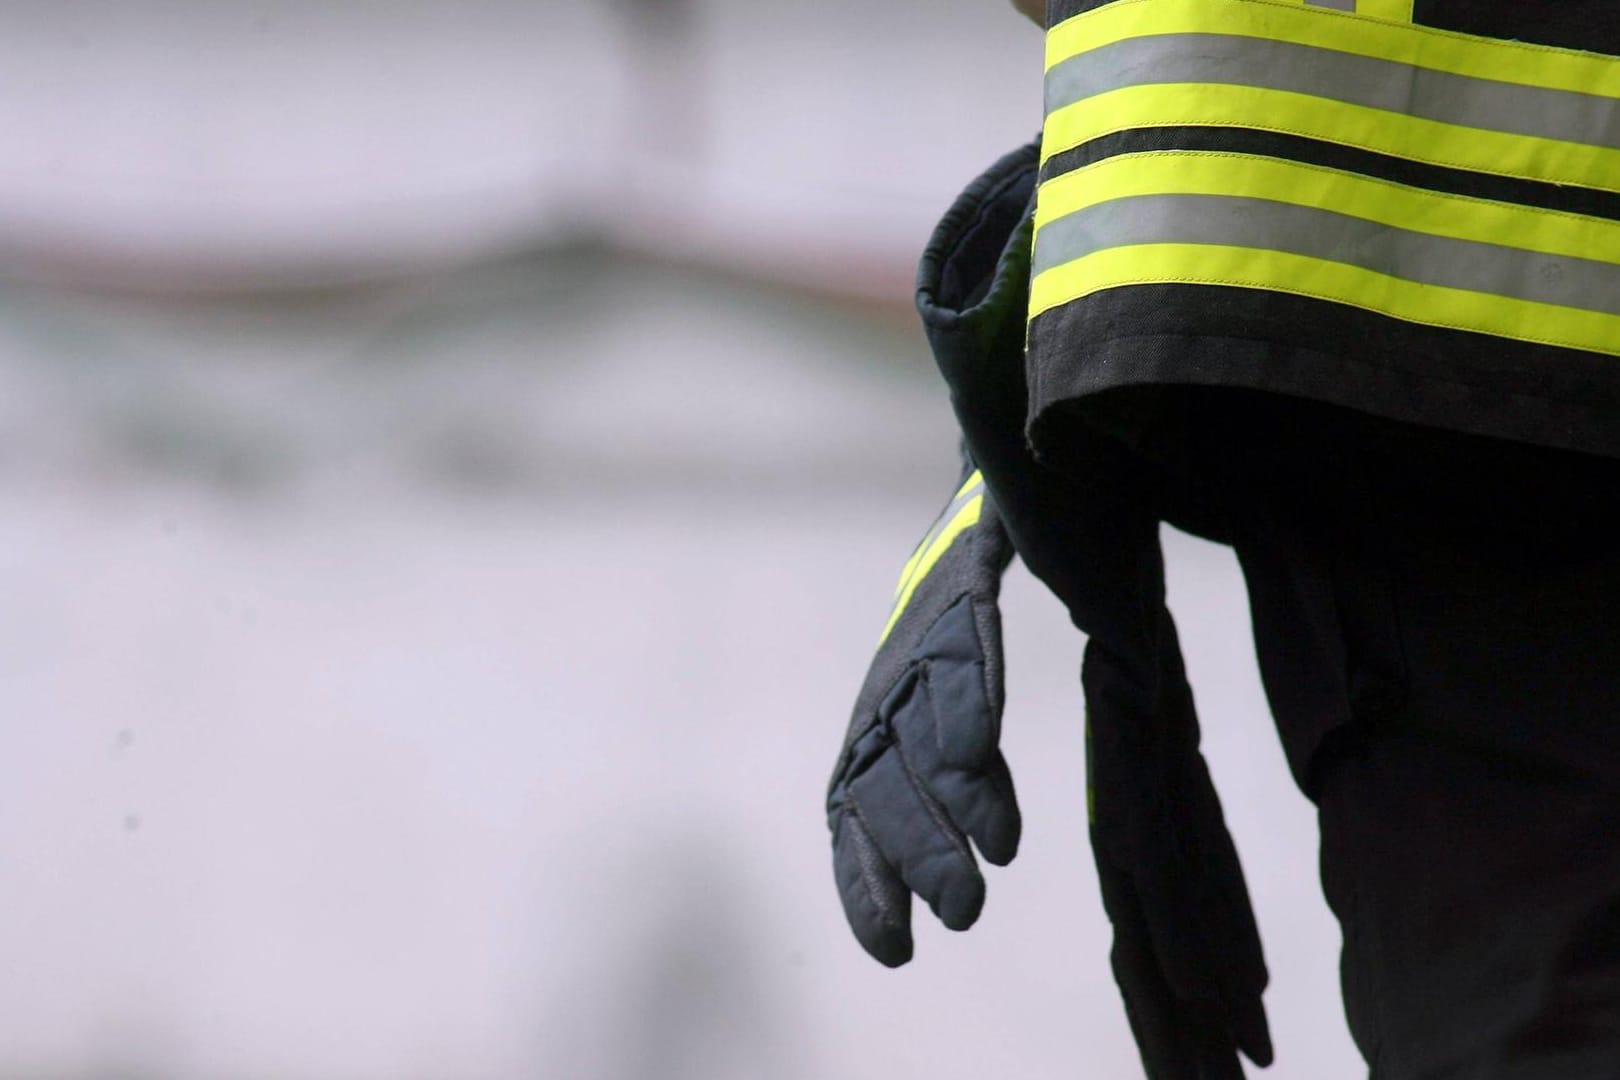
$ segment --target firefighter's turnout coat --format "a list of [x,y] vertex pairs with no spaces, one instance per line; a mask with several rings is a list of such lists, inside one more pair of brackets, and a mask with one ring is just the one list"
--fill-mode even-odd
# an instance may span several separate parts
[[1053,0],[1047,40],[1046,100],[1031,276],[1028,366],[1031,440],[1039,450],[1063,409],[1124,388],[1172,385],[1237,387],[1337,404],[1400,421],[1620,457],[1620,3],[1604,0]]

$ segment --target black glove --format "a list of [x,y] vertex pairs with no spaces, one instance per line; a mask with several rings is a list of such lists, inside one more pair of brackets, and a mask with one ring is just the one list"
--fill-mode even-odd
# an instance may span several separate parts
[[990,862],[1004,866],[1016,853],[1022,825],[1008,768],[998,749],[1003,693],[998,591],[1013,550],[977,471],[968,463],[955,494],[906,564],[887,626],[860,693],[826,799],[836,878],[846,915],[859,942],[880,962],[895,967],[911,959],[910,897],[917,892],[950,929],[965,930],[979,917],[986,887],[967,840]]
[[1037,149],[1031,145],[1002,160],[962,196],[937,230],[921,265],[918,304],[969,450],[980,466],[1019,556],[1068,608],[1072,621],[1089,636],[1083,675],[1087,701],[1092,844],[1105,904],[1115,932],[1112,965],[1151,1080],[1224,1080],[1242,1076],[1238,1050],[1260,1065],[1270,1064],[1272,1053],[1261,997],[1268,977],[1243,875],[1198,745],[1198,726],[1165,596],[1159,529],[1164,482],[1152,467],[1111,436],[1090,429],[1078,413],[1064,428],[1066,470],[1060,473],[1037,462],[1023,437],[1027,403],[1023,355]]
[[1143,683],[1136,662],[1113,655],[1098,637],[1088,642],[1083,671],[1087,705],[1088,801],[1092,847],[1105,909],[1115,930],[1111,962],[1148,1075],[1153,1080],[1242,1080],[1237,1050],[1262,1066],[1272,1062],[1272,1050],[1261,995],[1268,977],[1238,856],[1225,826],[1218,798],[1198,746],[1198,726],[1173,627],[1166,611],[1158,652],[1159,666],[1154,683]]

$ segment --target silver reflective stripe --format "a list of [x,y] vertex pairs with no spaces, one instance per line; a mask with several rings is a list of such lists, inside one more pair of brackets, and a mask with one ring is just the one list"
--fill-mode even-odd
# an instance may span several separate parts
[[[981,474],[978,478],[951,501],[930,528],[927,534],[914,550],[920,555],[928,550],[948,527],[955,518],[975,497],[984,494],[986,488]],[[901,583],[901,591],[910,578],[909,574]]]
[[1046,76],[1046,107],[1048,114],[1098,94],[1130,86],[1160,84],[1226,84],[1302,93],[1457,125],[1620,149],[1620,100],[1601,96],[1526,86],[1447,73],[1333,50],[1258,38],[1213,34],[1169,34],[1127,39],[1096,48],[1058,64]]
[[1285,252],[1356,266],[1409,281],[1620,315],[1620,265],[1527,251],[1506,246],[1428,235],[1326,210],[1255,198],[1212,195],[1147,195],[1114,199],[1049,222],[1037,234],[1033,270],[1035,275],[1098,251],[1144,243],[1210,244]]
[[1306,0],[1307,5],[1334,9],[1353,13],[1356,9],[1356,0]]
[[976,497],[985,493],[985,484],[981,474],[974,474],[978,477],[957,495],[946,508],[930,532],[928,539],[929,544],[943,531],[962,509]]

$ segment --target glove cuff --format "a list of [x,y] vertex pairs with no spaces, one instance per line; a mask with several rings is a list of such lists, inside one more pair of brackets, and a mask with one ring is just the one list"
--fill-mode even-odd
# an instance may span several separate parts
[[969,329],[993,336],[1009,316],[1023,321],[1027,296],[1033,204],[1039,161],[1039,143],[1031,143],[1006,155],[962,192],[936,227],[919,263],[916,303],[926,328],[931,332],[958,332]]

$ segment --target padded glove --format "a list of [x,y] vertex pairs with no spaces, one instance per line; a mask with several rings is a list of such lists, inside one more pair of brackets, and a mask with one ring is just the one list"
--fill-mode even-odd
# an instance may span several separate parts
[[858,696],[846,739],[829,786],[827,805],[836,880],[846,915],[858,941],[880,962],[895,967],[912,958],[911,893],[920,895],[947,927],[963,931],[978,918],[986,888],[968,840],[991,862],[1002,866],[1017,853],[1021,822],[1008,769],[998,747],[1003,691],[998,592],[1013,550],[979,472],[967,461],[957,491],[906,563],[880,644]]
[[1261,998],[1268,976],[1243,874],[1199,747],[1199,730],[1170,614],[1165,605],[1162,557],[1158,535],[1166,483],[1119,440],[1090,428],[1078,412],[1064,428],[1066,470],[1060,473],[1037,462],[1023,436],[1027,402],[1023,355],[1037,149],[1031,145],[1007,157],[965,192],[937,230],[920,267],[918,306],[970,452],[979,465],[1020,558],[1066,605],[1073,623],[1089,636],[1083,673],[1088,722],[1088,778],[1092,844],[1106,911],[1115,929],[1111,963],[1151,1080],[1227,1080],[1242,1077],[1238,1050],[1263,1066],[1273,1054]]

